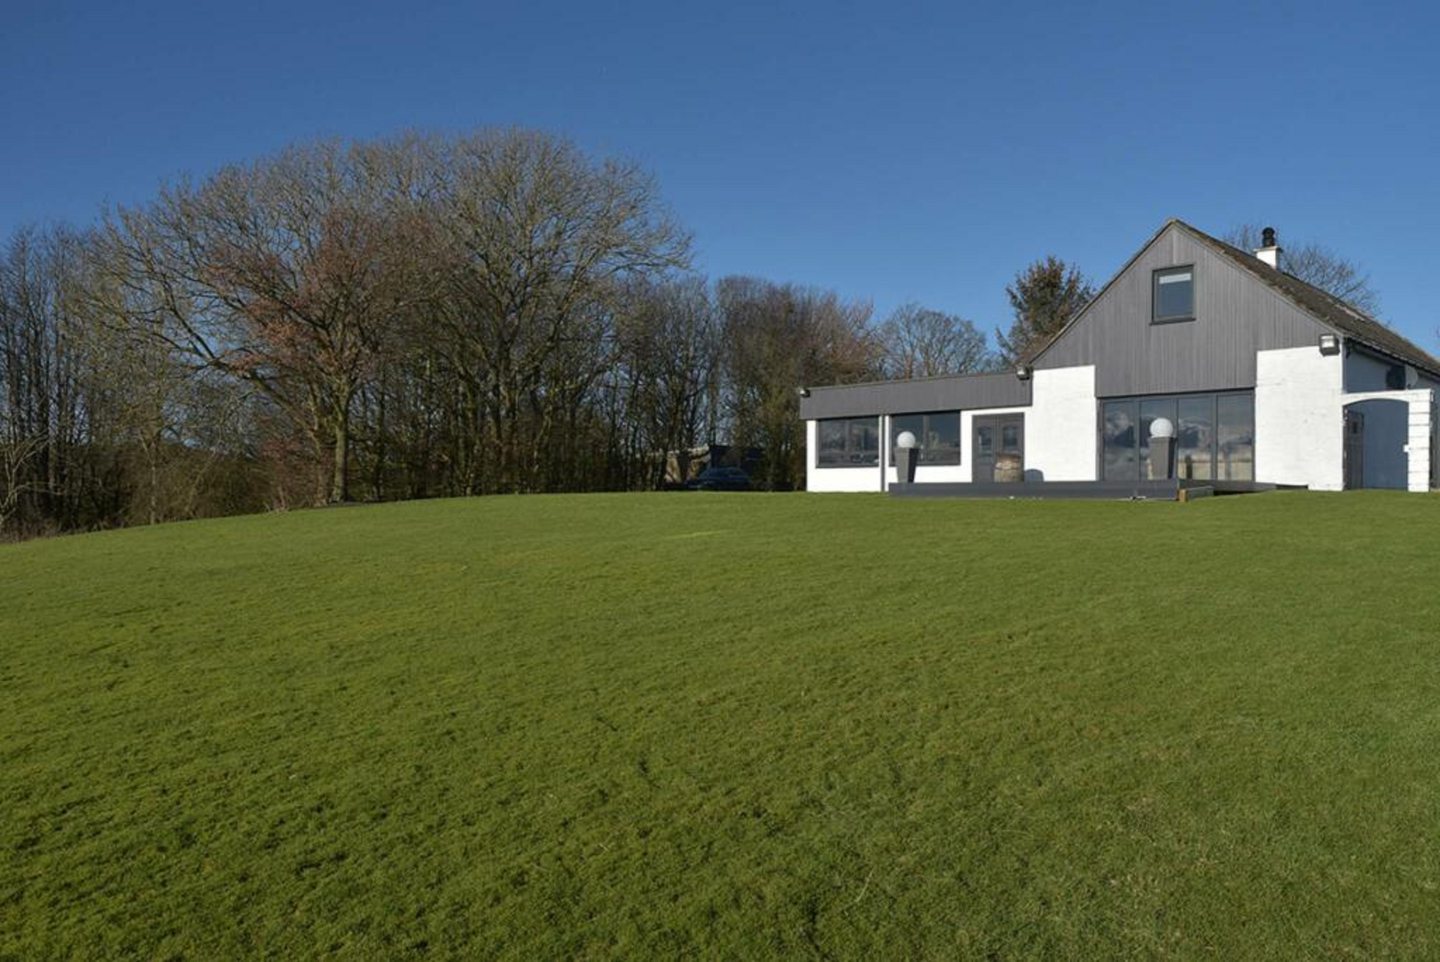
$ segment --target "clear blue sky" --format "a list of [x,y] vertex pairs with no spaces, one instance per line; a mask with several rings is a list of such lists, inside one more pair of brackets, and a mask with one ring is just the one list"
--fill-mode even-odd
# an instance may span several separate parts
[[1003,286],[1028,260],[1055,252],[1103,282],[1169,215],[1217,234],[1244,220],[1275,224],[1282,238],[1320,240],[1369,269],[1388,321],[1432,351],[1437,345],[1440,201],[1440,16],[1436,5],[1198,4],[985,4],[573,3],[65,3],[16,0],[0,35],[0,232],[31,220],[89,221],[101,203],[143,201],[163,179],[271,152],[294,139],[521,124],[567,134],[590,152],[627,155],[654,171],[673,210],[695,232],[699,268],[828,286],[887,310],[906,299],[962,314],[988,329],[1009,320]]

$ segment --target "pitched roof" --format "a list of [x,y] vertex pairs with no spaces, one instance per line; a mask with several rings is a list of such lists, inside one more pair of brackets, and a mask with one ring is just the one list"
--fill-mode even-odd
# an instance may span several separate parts
[[1401,361],[1426,370],[1433,374],[1440,374],[1440,360],[1358,308],[1327,292],[1285,272],[1272,267],[1253,254],[1242,250],[1209,235],[1182,221],[1173,222],[1274,289],[1321,322],[1361,343]]
[[1214,237],[1177,218],[1172,218],[1156,231],[1096,295],[1053,336],[1027,356],[1024,363],[1032,363],[1064,335],[1152,243],[1174,224],[1272,288],[1321,323],[1377,351],[1440,376],[1440,360],[1356,307],[1298,278],[1270,266],[1252,253],[1244,251]]

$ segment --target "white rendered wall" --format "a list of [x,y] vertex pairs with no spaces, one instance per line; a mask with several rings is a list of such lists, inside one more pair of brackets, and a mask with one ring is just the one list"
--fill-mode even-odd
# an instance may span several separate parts
[[865,467],[818,467],[818,426],[815,420],[806,420],[806,490],[814,492],[852,492],[863,491],[876,492],[882,490],[883,465],[887,459],[885,439],[888,434],[888,419],[879,419],[881,429],[881,466]]
[[1028,480],[1063,481],[1096,481],[1098,419],[1095,386],[1095,366],[1081,366],[1033,371],[1032,403],[1025,420],[1025,465]]
[[[971,478],[970,465],[964,454],[964,442],[962,434],[962,463],[957,465],[917,465],[915,483],[968,482]],[[888,464],[886,473],[890,482],[899,482],[898,469],[894,464]]]
[[1437,429],[1434,419],[1435,398],[1431,389],[1363,392],[1342,395],[1342,405],[1369,400],[1393,400],[1406,402],[1408,409],[1407,434],[1405,449],[1408,455],[1406,488],[1410,491],[1421,492],[1430,490],[1434,484],[1435,467],[1432,463],[1432,446],[1435,442]]
[[1342,393],[1343,365],[1341,355],[1323,356],[1315,346],[1257,352],[1255,403],[1255,480],[1266,483],[1304,485],[1316,490],[1341,490],[1343,486],[1343,414]]
[[[916,472],[916,483],[967,482],[971,479],[970,465],[964,461],[962,452],[962,463],[957,465],[917,465]],[[892,465],[889,473],[890,481],[898,481],[898,470]]]

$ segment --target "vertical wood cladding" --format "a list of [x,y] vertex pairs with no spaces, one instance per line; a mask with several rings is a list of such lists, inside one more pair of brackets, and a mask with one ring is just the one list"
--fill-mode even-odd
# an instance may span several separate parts
[[[1098,397],[1252,388],[1256,385],[1256,351],[1315,345],[1323,327],[1276,292],[1176,224],[1169,224],[1105,290],[1066,332],[1035,360],[1037,370],[1095,364]],[[1151,324],[1152,275],[1155,270],[1182,265],[1195,265],[1195,320],[1158,324]]]

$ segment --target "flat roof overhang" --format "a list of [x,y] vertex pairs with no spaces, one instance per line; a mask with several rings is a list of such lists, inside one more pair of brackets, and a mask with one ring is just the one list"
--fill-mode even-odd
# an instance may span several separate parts
[[1018,378],[1013,372],[950,376],[808,388],[810,396],[801,396],[800,416],[806,420],[941,411],[1030,406],[1032,397],[1031,380]]

